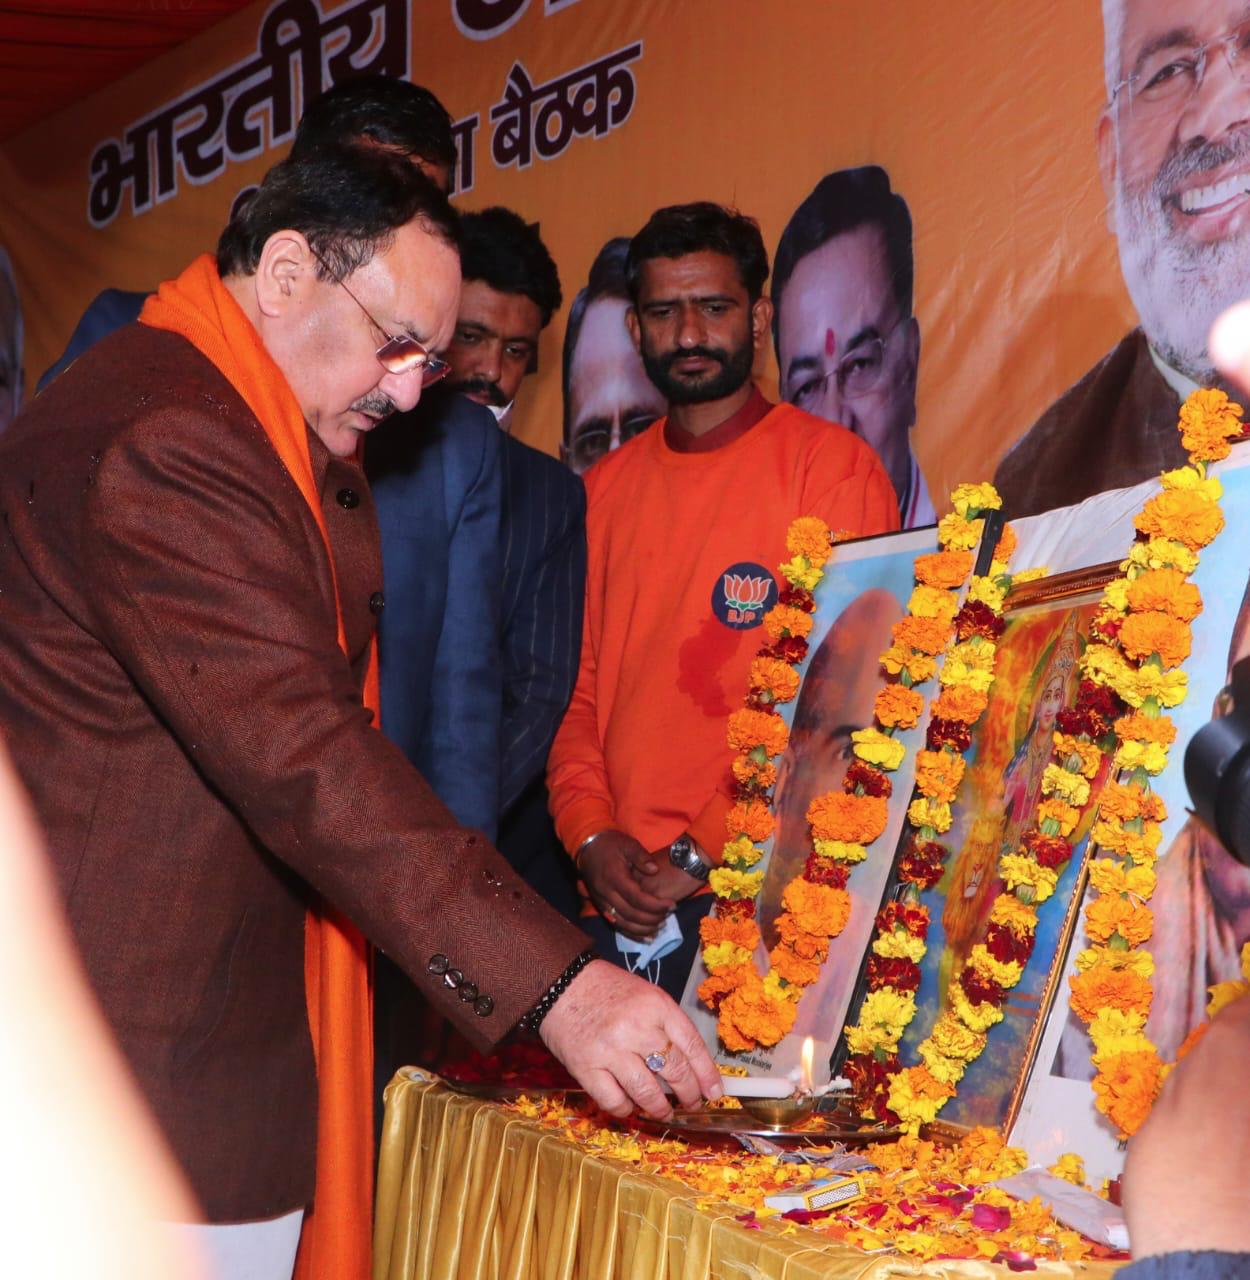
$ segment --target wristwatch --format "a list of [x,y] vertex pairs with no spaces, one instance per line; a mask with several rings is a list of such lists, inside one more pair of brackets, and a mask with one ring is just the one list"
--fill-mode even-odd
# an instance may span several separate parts
[[694,843],[688,835],[682,834],[670,844],[668,854],[671,864],[696,880],[707,881],[711,868],[700,855]]

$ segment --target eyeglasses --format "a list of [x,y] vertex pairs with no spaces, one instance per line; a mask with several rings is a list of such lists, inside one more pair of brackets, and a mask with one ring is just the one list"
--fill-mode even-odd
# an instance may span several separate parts
[[321,256],[310,245],[310,251],[332,280],[343,289],[376,329],[388,339],[375,350],[376,358],[387,372],[400,376],[420,369],[423,389],[437,382],[450,372],[450,364],[427,349],[421,342],[407,334],[393,336],[376,319],[344,281],[337,276]]
[[1132,74],[1114,86],[1108,102],[1113,103],[1124,88],[1128,87],[1130,103],[1146,109],[1181,106],[1192,98],[1202,84],[1208,68],[1208,53],[1214,48],[1221,47],[1234,77],[1244,86],[1250,86],[1250,18],[1203,44],[1189,46],[1170,44],[1142,58]]
[[827,374],[804,381],[793,393],[793,403],[801,407],[826,388],[831,379],[835,379],[840,395],[847,399],[860,398],[878,389],[884,377],[886,348],[905,317],[901,315],[884,335],[862,341],[840,359],[835,369]]

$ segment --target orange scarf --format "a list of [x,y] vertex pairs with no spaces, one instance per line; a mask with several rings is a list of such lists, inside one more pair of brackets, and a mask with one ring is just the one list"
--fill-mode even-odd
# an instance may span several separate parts
[[[305,1219],[295,1274],[296,1280],[369,1280],[372,1186],[372,999],[367,942],[354,926],[325,903],[307,915],[305,939],[306,1002],[318,1072],[318,1125],[315,1206]],[[318,523],[333,573],[328,534],[310,460],[306,423],[292,391],[241,308],[220,281],[213,257],[204,254],[147,300],[140,317],[144,323],[182,335],[218,368],[252,410]],[[365,702],[379,722],[376,650],[366,675]],[[335,585],[339,643],[346,653],[345,633]]]

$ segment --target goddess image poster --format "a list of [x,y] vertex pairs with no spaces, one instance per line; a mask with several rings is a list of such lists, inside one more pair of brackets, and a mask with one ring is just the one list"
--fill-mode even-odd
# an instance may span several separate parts
[[[853,755],[851,733],[872,724],[874,700],[884,681],[878,658],[891,642],[891,627],[905,616],[914,581],[915,557],[936,550],[936,530],[927,528],[839,545],[815,596],[816,607],[808,654],[799,670],[801,684],[796,698],[779,708],[790,732],[788,747],[779,760],[774,802],[775,832],[763,846],[764,880],[756,903],[763,941],[754,958],[759,971],[766,973],[784,888],[801,871],[813,845],[805,811],[816,796],[839,789]],[[819,978],[802,996],[792,1033],[773,1048],[730,1055],[717,1040],[716,1017],[698,998],[697,988],[708,974],[697,957],[681,1001],[718,1061],[768,1074],[797,1076],[802,1040],[814,1037],[816,1082],[827,1079],[829,1058],[842,1029],[860,965],[885,888],[913,784],[915,752],[924,740],[921,727],[899,734],[907,749],[904,764],[893,776],[887,828],[850,875],[851,913],[843,932],[833,939]]]

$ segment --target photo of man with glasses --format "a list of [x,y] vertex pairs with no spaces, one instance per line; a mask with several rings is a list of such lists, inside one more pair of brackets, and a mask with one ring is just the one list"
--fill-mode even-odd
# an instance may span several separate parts
[[1250,294],[1250,13],[1242,0],[1104,0],[1106,102],[1097,129],[1099,163],[1123,277],[1141,323],[1046,412],[1000,464],[994,480],[1011,515],[1021,516],[1076,502],[1102,490],[1131,485],[1185,461],[1175,425],[1180,403],[1196,386],[1220,385],[1207,350],[1207,332],[1222,309]]
[[826,174],[794,212],[781,236],[775,257],[773,333],[783,399],[814,415],[849,428],[877,452],[897,494],[902,528],[932,523],[936,515],[911,447],[910,432],[915,421],[920,332],[912,312],[914,274],[911,219],[905,200],[891,189],[887,172],[878,166],[865,166]]

